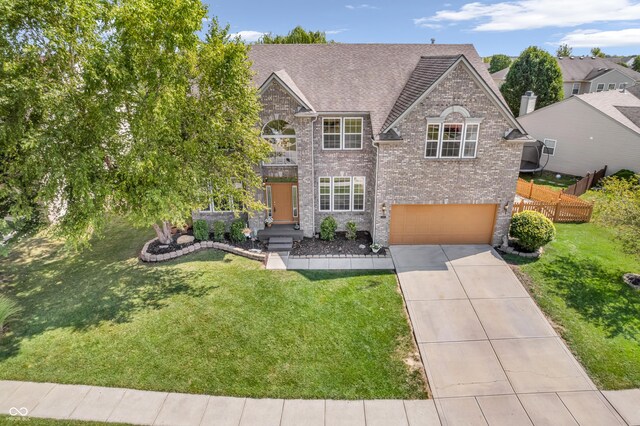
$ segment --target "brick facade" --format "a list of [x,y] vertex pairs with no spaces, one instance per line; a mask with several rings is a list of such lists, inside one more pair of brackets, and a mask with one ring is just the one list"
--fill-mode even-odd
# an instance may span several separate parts
[[[463,64],[459,64],[433,91],[402,119],[398,126],[403,142],[379,146],[378,186],[375,236],[377,243],[388,244],[392,204],[499,204],[498,214],[492,242],[497,245],[508,230],[523,144],[504,140],[505,133],[511,126],[497,107],[473,78]],[[467,108],[472,118],[481,118],[477,157],[473,159],[424,159],[427,118],[440,116],[443,111],[454,104]],[[384,202],[387,206],[386,218],[381,218],[380,207]],[[449,117],[450,121],[459,120],[463,117],[455,113]],[[502,207],[508,203],[507,211]]]
[[[305,236],[310,237],[319,230],[321,220],[330,214],[336,218],[340,230],[344,229],[347,221],[355,221],[358,229],[373,232],[376,242],[386,245],[389,240],[389,228],[393,204],[499,204],[498,214],[492,242],[497,245],[508,230],[522,150],[521,143],[504,141],[504,134],[511,126],[500,110],[474,79],[464,64],[460,63],[421,103],[407,114],[398,125],[403,141],[392,143],[380,143],[377,153],[372,140],[373,131],[369,114],[331,114],[326,117],[363,117],[363,146],[361,150],[322,150],[322,114],[316,118],[294,116],[301,105],[275,80],[261,95],[263,107],[260,117],[263,125],[274,119],[286,120],[295,130],[297,139],[297,166],[262,166],[260,170],[264,179],[297,179],[299,198],[299,221]],[[454,105],[466,108],[472,117],[481,120],[476,159],[424,159],[427,118],[440,116],[445,109]],[[362,176],[366,177],[365,212],[319,212],[319,177],[331,177],[344,177]],[[265,212],[254,212],[247,217],[250,228],[264,229]],[[197,213],[194,218],[233,220],[233,215],[227,213]],[[463,119],[459,113],[451,113],[447,121],[459,121]],[[381,218],[381,203],[387,206],[386,218]],[[378,183],[376,195],[376,159],[378,159]],[[261,189],[256,196],[264,201],[264,193]]]

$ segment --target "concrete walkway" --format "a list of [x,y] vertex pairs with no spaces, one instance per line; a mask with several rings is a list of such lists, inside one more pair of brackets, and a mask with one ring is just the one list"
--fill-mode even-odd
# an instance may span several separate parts
[[288,252],[271,252],[267,258],[266,269],[275,270],[391,270],[395,268],[391,257],[379,257],[375,256],[357,257],[322,257],[306,258],[290,256]]
[[148,425],[189,426],[209,425],[214,426],[336,426],[434,426],[440,424],[433,400],[402,401],[398,400],[297,400],[240,398],[144,391],[90,386],[8,381],[0,381],[0,413],[16,417],[35,417]]
[[465,245],[461,246],[393,246],[391,251],[418,345],[442,424],[539,425],[624,425],[624,421],[607,399],[595,386],[533,301],[509,267],[489,245]]

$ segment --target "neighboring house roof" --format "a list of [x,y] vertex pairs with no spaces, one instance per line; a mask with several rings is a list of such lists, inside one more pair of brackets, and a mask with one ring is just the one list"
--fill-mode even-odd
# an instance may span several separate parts
[[249,56],[253,64],[252,68],[255,72],[254,83],[260,88],[274,72],[284,69],[299,90],[318,112],[369,112],[374,133],[379,132],[422,57],[464,56],[475,70],[484,83],[500,102],[504,103],[502,96],[472,44],[457,45],[439,44],[338,44],[282,44],[278,45],[258,44],[251,47]]
[[562,72],[564,81],[586,81],[596,77],[589,75],[600,70],[606,70],[613,69],[617,70],[629,78],[640,83],[640,73],[620,65],[606,58],[580,57],[563,57],[557,59]]
[[510,68],[508,67],[498,71],[491,74],[491,77],[495,80],[505,80],[506,78],[507,73],[508,73]]
[[581,95],[576,95],[572,97],[586,103],[587,104],[632,130],[640,134],[640,99],[628,92],[623,92],[616,90],[602,92],[585,94]]
[[591,80],[601,76],[614,70],[610,68],[603,68],[597,69],[593,68],[591,72],[586,75],[584,79],[587,80]]
[[638,98],[640,98],[640,84],[636,84],[638,85],[631,86],[626,88],[626,92],[627,91],[631,93]]
[[454,55],[452,56],[425,56],[421,57],[402,90],[382,127],[385,129],[390,125],[403,113],[408,109],[462,56],[460,55]]

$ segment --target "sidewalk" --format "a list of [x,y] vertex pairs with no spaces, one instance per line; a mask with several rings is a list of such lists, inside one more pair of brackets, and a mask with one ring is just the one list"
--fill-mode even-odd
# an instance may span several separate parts
[[266,269],[275,270],[391,270],[395,268],[391,256],[382,257],[372,256],[363,256],[357,257],[353,256],[331,257],[316,257],[308,258],[304,257],[292,256],[287,252],[270,252],[266,264]]
[[441,424],[433,400],[295,400],[238,398],[135,390],[77,385],[7,381],[0,381],[0,413],[17,417],[34,417],[150,425],[185,426],[213,425],[218,426],[365,426],[432,426]]

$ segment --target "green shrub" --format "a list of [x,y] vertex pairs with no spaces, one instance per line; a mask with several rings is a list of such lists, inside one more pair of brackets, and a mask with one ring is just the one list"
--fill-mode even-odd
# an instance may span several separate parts
[[327,241],[334,241],[337,227],[337,222],[332,216],[328,216],[322,220],[320,228],[320,238]]
[[346,225],[346,238],[349,240],[355,240],[357,237],[357,233],[356,223],[352,221],[348,221]]
[[20,310],[20,309],[16,302],[13,301],[4,296],[0,296],[0,335],[1,337],[4,327],[4,326],[10,317],[15,316]]
[[243,232],[245,228],[245,223],[243,219],[239,218],[233,221],[230,228],[230,237],[231,241],[236,242],[243,242],[246,238]]
[[214,241],[221,242],[223,242],[225,238],[226,226],[224,221],[219,220],[214,222],[212,227],[213,233],[213,237]]
[[630,170],[626,169],[622,169],[617,172],[611,175],[613,177],[617,177],[626,180],[630,181],[637,180],[637,176],[636,173]]
[[193,227],[193,233],[194,237],[198,240],[203,241],[209,240],[209,230],[207,220],[199,219],[194,222]]
[[640,240],[637,235],[640,235],[640,175],[635,175],[629,179],[611,176],[602,180],[602,189],[596,205],[595,217],[597,222],[606,227],[612,228],[622,243],[625,251],[632,253],[640,254]]
[[519,246],[526,250],[534,251],[552,241],[555,237],[556,232],[555,227],[552,222],[541,213],[533,211],[525,211],[515,214],[512,218],[509,232],[512,237],[517,239]]

